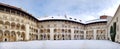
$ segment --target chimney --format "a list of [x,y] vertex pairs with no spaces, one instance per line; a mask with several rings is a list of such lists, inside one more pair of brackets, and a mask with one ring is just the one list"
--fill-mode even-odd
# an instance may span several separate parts
[[107,19],[108,16],[107,15],[104,15],[100,16],[100,19]]

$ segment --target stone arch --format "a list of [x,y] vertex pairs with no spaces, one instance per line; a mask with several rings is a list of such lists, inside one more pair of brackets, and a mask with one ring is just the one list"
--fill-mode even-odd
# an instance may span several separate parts
[[21,37],[24,42],[25,38],[25,33],[23,32],[22,31],[21,36]]
[[62,35],[62,39],[65,40],[64,35]]
[[47,31],[45,28],[43,32],[46,33]]
[[25,25],[21,25],[21,29],[24,30],[25,30]]
[[35,29],[36,34],[37,33],[37,29]]
[[43,29],[42,30],[41,28],[40,33],[43,33]]
[[54,33],[58,32],[57,31],[57,29],[54,29]]
[[4,23],[1,19],[0,21],[0,29],[3,29],[3,25]]
[[62,32],[60,30],[62,29],[58,29],[58,33]]
[[56,33],[54,36],[54,40],[56,40],[56,35],[57,37]]
[[3,32],[4,31],[0,30],[0,41],[3,41]]
[[38,35],[35,35],[36,40],[38,40]]
[[20,30],[18,29],[20,29],[20,24],[18,22],[16,25],[16,29]]
[[1,19],[0,21],[0,25],[3,25],[4,23]]
[[3,36],[3,32],[4,31],[0,30],[0,38]]
[[70,41],[71,39],[71,35],[68,35],[69,39]]
[[69,28],[68,33],[71,33],[71,30]]
[[11,41],[16,41],[16,35],[15,31],[11,31],[10,38],[11,36]]
[[76,40],[77,36],[78,35],[74,35],[74,39]]
[[30,40],[32,40],[32,34],[30,33],[29,32]]
[[64,37],[65,39],[66,41],[67,39],[67,35],[66,33]]
[[61,34],[58,34],[58,38],[60,41],[61,37]]
[[4,36],[4,41],[10,41],[10,31],[6,30],[5,29]]
[[5,23],[5,27],[6,29],[10,28],[10,22],[6,21]]
[[32,28],[31,26],[31,31],[34,32],[33,26]]
[[41,40],[45,39],[44,38],[42,34],[40,36]]
[[64,32],[64,29],[62,29],[62,32]]
[[13,22],[11,24],[11,29],[15,29],[16,24]]
[[47,34],[48,40],[50,40],[50,34]]
[[17,33],[18,37],[21,35],[19,31]]
[[65,33],[67,33],[67,29],[65,29]]
[[50,33],[50,29],[47,29],[47,32]]

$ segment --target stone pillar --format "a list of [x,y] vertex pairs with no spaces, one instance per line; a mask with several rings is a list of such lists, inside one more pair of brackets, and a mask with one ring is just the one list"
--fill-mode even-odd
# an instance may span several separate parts
[[16,41],[19,41],[19,38],[17,33],[16,36]]
[[25,27],[26,31],[25,29],[25,40],[29,40],[29,30],[30,32],[29,28],[29,24],[26,24]]
[[93,29],[94,40],[96,40],[96,29]]
[[38,39],[39,41],[41,37],[40,36],[40,29],[38,29]]
[[84,39],[86,39],[86,30],[84,30]]
[[71,29],[71,40],[74,40],[74,29]]
[[105,40],[109,39],[108,38],[107,29],[103,29],[105,30]]
[[54,40],[54,30],[53,32],[54,28],[50,28],[50,40]]

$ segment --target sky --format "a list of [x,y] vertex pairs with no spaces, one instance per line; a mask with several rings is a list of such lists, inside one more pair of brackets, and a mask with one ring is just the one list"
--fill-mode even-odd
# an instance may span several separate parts
[[3,3],[7,4],[21,8],[31,14],[37,18],[39,18],[47,16],[56,16],[58,15],[63,16],[65,15],[70,16],[81,19],[81,20],[86,21],[99,18],[99,16],[103,15],[114,16],[114,14],[116,11],[120,3],[120,0],[0,0],[1,3]]

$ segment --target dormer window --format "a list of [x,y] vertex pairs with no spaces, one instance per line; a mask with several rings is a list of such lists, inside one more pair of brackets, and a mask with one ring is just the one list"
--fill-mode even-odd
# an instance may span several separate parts
[[79,21],[81,21],[80,19]]
[[78,19],[73,19],[76,20]]
[[54,18],[53,16],[52,18]]
[[71,17],[68,19],[73,19]]

